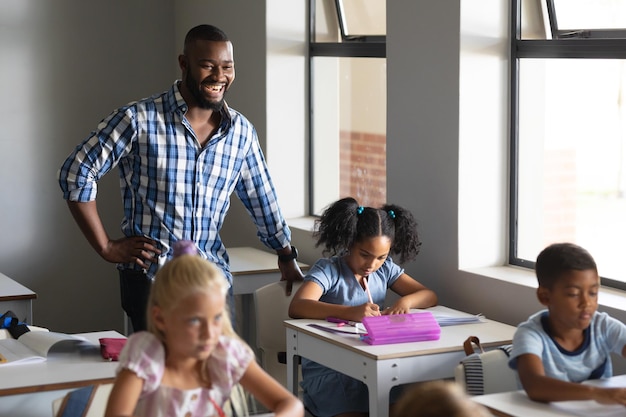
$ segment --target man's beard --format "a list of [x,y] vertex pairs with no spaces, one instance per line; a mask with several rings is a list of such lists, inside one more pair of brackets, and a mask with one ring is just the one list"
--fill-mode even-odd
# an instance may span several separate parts
[[224,98],[227,90],[225,90],[221,100],[217,101],[212,101],[206,100],[202,94],[202,84],[198,83],[187,70],[186,79],[186,86],[192,96],[195,100],[198,106],[203,109],[216,111],[218,112],[222,110],[224,103]]

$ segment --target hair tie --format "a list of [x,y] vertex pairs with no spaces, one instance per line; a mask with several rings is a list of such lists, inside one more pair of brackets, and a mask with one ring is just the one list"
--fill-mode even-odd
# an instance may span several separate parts
[[388,212],[389,216],[393,219],[395,219],[396,216],[394,211],[393,210],[389,210]]
[[194,242],[190,240],[178,240],[173,245],[173,256],[176,257],[187,254],[194,255],[198,255],[199,253]]
[[364,207],[363,206],[359,206],[357,209],[357,214],[359,215],[363,213],[364,209]]

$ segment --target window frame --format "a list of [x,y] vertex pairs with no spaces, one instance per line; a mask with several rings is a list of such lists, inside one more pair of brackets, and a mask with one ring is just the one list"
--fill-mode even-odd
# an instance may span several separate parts
[[312,83],[314,78],[312,61],[316,57],[363,58],[386,58],[386,36],[374,36],[346,35],[343,2],[342,0],[334,0],[337,20],[342,40],[341,42],[316,42],[316,0],[308,0],[308,46],[307,69],[308,102],[309,110],[308,116],[309,158],[309,203],[308,212],[315,217],[313,196],[314,192],[314,163],[312,159],[314,154],[314,127],[312,110],[314,106],[314,97]]
[[[522,39],[522,4],[524,0],[512,0],[510,15],[510,88],[509,123],[510,129],[509,148],[510,179],[509,184],[509,249],[508,264],[533,269],[536,263],[532,260],[520,259],[517,254],[518,233],[517,226],[518,215],[519,169],[518,159],[519,151],[519,85],[520,59],[544,58],[559,59],[565,58],[588,59],[626,59],[626,30],[593,30],[581,29],[581,33],[594,35],[581,37],[561,36],[558,27],[556,19],[553,0],[540,0],[545,1],[550,24],[552,39],[541,40],[533,39]],[[617,289],[626,290],[626,283],[613,279],[602,277],[602,284]],[[617,33],[621,34],[621,38],[612,37]]]
[[570,39],[574,38],[583,39],[592,39],[596,38],[601,39],[618,38],[622,38],[626,37],[626,29],[605,29],[583,28],[577,28],[563,29],[559,28],[557,14],[557,9],[554,0],[546,0],[546,11],[551,33],[552,39]]

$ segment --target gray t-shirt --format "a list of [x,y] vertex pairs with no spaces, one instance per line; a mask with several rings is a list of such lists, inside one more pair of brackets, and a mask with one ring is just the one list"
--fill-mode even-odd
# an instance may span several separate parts
[[526,354],[533,354],[541,358],[546,376],[572,382],[580,382],[591,379],[612,377],[612,365],[610,353],[614,352],[621,356],[623,348],[626,344],[626,325],[602,312],[596,312],[588,328],[584,330],[584,341],[580,348],[574,351],[568,351],[564,349],[550,336],[547,323],[549,311],[543,309],[518,326],[513,339],[513,349],[510,356],[509,365],[512,369],[517,370],[517,357]]

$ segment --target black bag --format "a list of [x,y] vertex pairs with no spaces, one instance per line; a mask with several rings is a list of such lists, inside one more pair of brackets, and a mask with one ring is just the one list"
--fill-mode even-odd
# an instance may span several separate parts
[[15,313],[9,310],[0,317],[0,329],[6,329],[11,335],[14,339],[18,339],[23,334],[30,331],[28,327],[25,322],[20,322]]

